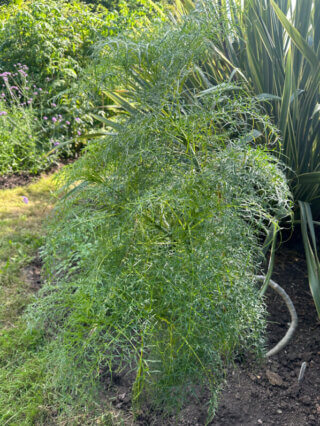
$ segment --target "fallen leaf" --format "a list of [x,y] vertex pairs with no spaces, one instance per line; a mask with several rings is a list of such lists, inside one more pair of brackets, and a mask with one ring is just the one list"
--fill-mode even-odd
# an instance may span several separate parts
[[266,370],[266,375],[270,383],[270,384],[274,386],[274,385],[281,386],[283,385],[283,379],[276,373],[269,370]]

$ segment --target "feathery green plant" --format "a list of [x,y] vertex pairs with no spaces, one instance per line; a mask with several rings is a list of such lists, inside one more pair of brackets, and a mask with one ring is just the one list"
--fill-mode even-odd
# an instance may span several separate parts
[[[108,85],[104,89],[111,97],[118,100],[123,113],[116,122],[97,115],[106,125],[107,135],[89,142],[87,153],[62,176],[66,195],[57,207],[43,252],[47,282],[28,315],[29,326],[38,330],[48,342],[48,371],[53,395],[64,395],[58,400],[62,411],[86,408],[97,399],[101,386],[111,386],[113,377],[117,374],[129,381],[132,387],[132,405],[136,409],[147,401],[162,410],[164,415],[182,407],[186,399],[196,397],[198,386],[207,387],[211,392],[209,415],[213,414],[225,369],[235,357],[263,353],[264,307],[254,278],[262,258],[261,236],[266,235],[270,226],[289,214],[289,192],[280,165],[262,146],[277,139],[274,129],[260,111],[258,102],[239,87],[226,82],[209,90],[190,89],[189,82],[203,57],[210,47],[207,41],[208,29],[200,10],[175,26],[163,23],[135,39],[119,38],[101,47],[100,56],[107,50]],[[122,92],[112,90],[120,81]],[[212,26],[212,36],[220,29]],[[253,141],[261,138],[261,147]]]

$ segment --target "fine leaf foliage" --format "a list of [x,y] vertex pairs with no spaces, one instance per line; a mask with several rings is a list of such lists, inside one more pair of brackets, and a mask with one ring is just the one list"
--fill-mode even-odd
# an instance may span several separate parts
[[[113,124],[102,119],[107,127],[114,127],[112,134],[91,141],[84,156],[61,175],[64,196],[52,217],[46,244],[42,252],[48,281],[28,314],[29,328],[38,330],[48,343],[48,375],[53,395],[64,395],[58,400],[62,411],[87,407],[96,400],[102,387],[110,385],[115,374],[124,378],[132,385],[132,402],[135,409],[147,402],[164,410],[163,415],[181,408],[187,399],[193,398],[200,386],[210,389],[209,415],[213,414],[225,369],[236,356],[263,354],[264,308],[254,276],[262,259],[261,239],[267,234],[270,226],[289,214],[290,197],[281,166],[263,146],[268,142],[276,141],[277,135],[267,118],[262,115],[257,101],[239,87],[225,82],[204,93],[202,84],[192,89],[190,83],[204,53],[212,51],[207,39],[208,22],[200,9],[178,25],[160,24],[137,38],[110,40],[99,48],[99,61],[108,52],[108,80],[104,80],[105,90],[124,112]],[[219,27],[211,15],[212,32],[212,37]]]

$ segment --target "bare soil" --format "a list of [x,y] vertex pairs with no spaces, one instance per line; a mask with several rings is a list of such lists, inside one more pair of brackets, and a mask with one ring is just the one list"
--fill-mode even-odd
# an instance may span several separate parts
[[65,165],[72,163],[76,159],[70,158],[72,159],[66,159],[58,163],[53,165],[47,170],[41,173],[35,174],[31,174],[28,172],[23,172],[15,173],[7,175],[0,175],[0,189],[12,189],[19,186],[25,186],[37,180],[42,176],[51,174],[55,172]]

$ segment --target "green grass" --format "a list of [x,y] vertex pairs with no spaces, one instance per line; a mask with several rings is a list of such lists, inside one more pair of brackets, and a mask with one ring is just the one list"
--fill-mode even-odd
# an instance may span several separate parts
[[[73,412],[72,417],[59,418],[59,406],[56,402],[56,396],[52,395],[48,378],[47,361],[48,349],[45,344],[40,332],[28,330],[27,325],[22,315],[26,307],[34,300],[35,292],[29,273],[30,264],[37,258],[39,247],[44,243],[45,233],[43,225],[44,220],[52,208],[55,200],[53,194],[56,185],[53,176],[47,176],[28,186],[0,191],[0,284],[1,288],[0,297],[0,424],[13,426],[50,424],[51,425],[122,424],[113,419],[120,414],[107,411],[102,415],[101,413]],[[23,203],[23,197],[28,197],[28,204]]]
[[[38,352],[37,348],[38,338],[37,333],[25,335],[25,325],[20,319],[21,314],[33,298],[34,290],[28,278],[28,267],[37,255],[38,249],[43,242],[44,234],[42,226],[43,219],[52,207],[53,199],[51,194],[54,188],[53,177],[45,177],[26,187],[4,190],[0,191],[0,283],[1,287],[0,300],[0,402],[0,421],[2,425],[28,425],[46,409],[43,405],[44,399],[41,388],[44,378],[44,359]],[[22,196],[29,198],[29,204],[24,204]]]
[[[4,190],[0,191],[0,284],[1,288],[0,301],[0,323],[2,331],[11,326],[16,322],[24,308],[32,296],[33,292],[31,283],[28,280],[28,266],[36,256],[39,248],[43,242],[43,236],[42,221],[52,207],[53,200],[52,193],[54,186],[52,177],[45,177],[26,187]],[[23,203],[23,197],[30,199],[28,204]]]

